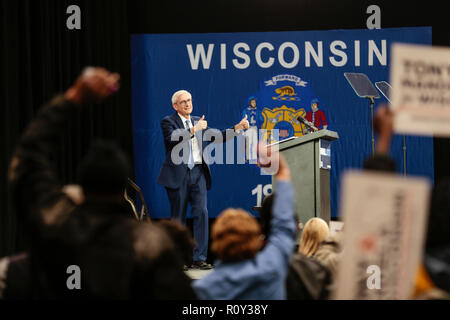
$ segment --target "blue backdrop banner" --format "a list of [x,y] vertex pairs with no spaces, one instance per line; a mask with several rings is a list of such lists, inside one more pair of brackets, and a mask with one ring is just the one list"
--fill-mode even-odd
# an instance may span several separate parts
[[[160,122],[163,117],[175,113],[170,100],[174,92],[181,89],[191,92],[194,106],[193,115],[205,116],[209,126],[221,129],[230,128],[247,115],[251,127],[246,135],[246,144],[240,144],[243,138],[230,141],[223,145],[224,159],[227,150],[234,150],[234,164],[211,164],[212,188],[208,193],[208,208],[210,217],[215,217],[226,207],[241,207],[257,215],[253,210],[271,190],[271,178],[260,174],[251,145],[254,141],[253,134],[259,129],[265,129],[267,139],[276,140],[307,134],[308,130],[297,119],[300,115],[317,125],[338,132],[340,139],[331,143],[331,203],[332,217],[338,216],[337,201],[339,197],[339,178],[344,169],[361,168],[365,158],[371,154],[371,132],[369,99],[358,97],[344,76],[346,72],[366,74],[371,82],[389,81],[390,46],[395,42],[431,44],[431,27],[415,27],[372,30],[351,30],[194,34],[146,34],[132,35],[131,44],[133,126],[136,181],[143,191],[152,218],[170,218],[169,203],[165,189],[156,180],[165,155]],[[433,138],[406,136],[407,154],[406,166],[408,174],[426,176],[434,181]],[[403,136],[395,136],[392,145],[392,153],[396,160],[399,173],[403,171]],[[383,97],[375,100],[375,108],[386,101]],[[319,110],[312,112],[311,103],[317,104]],[[245,156],[245,161],[241,161],[240,154]]]

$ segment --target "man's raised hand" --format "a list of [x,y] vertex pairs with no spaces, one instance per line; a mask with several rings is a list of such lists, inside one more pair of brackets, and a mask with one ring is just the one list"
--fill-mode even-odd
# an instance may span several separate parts
[[87,67],[76,81],[74,85],[66,91],[65,95],[67,99],[78,105],[86,103],[94,103],[101,102],[119,89],[119,83],[120,75],[116,73],[112,73],[103,68],[97,67]]
[[196,123],[192,130],[194,131],[191,133],[194,133],[198,131],[201,131],[207,129],[207,121],[203,119],[206,117],[203,115],[200,120]]
[[240,130],[245,130],[249,128],[249,123],[247,119],[248,117],[246,114],[245,117],[234,127],[235,131]]

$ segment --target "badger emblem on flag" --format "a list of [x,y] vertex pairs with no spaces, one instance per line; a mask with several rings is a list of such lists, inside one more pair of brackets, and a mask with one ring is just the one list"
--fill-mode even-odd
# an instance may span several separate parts
[[273,100],[282,100],[298,101],[300,100],[296,93],[295,92],[294,88],[290,86],[285,86],[275,89],[275,93],[279,95],[276,97],[272,97]]

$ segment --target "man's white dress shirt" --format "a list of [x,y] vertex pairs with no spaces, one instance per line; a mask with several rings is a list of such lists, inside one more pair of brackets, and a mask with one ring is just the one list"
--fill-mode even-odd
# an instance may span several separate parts
[[[198,140],[196,136],[194,135],[195,136],[191,139],[192,145],[193,157],[195,165],[196,164],[201,164],[202,160],[201,149],[198,144]],[[181,119],[185,129],[188,130],[193,127],[193,124],[191,118],[187,119],[178,113],[178,115]],[[189,127],[186,126],[186,121],[188,121]]]

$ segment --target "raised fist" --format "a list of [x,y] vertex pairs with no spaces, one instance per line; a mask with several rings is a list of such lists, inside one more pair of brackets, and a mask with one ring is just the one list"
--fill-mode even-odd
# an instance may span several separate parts
[[258,164],[261,168],[265,168],[265,172],[269,174],[276,175],[277,180],[290,181],[291,176],[289,167],[283,155],[278,152],[278,147],[267,146],[264,142],[260,142],[257,147],[258,159]]
[[386,105],[383,105],[378,107],[376,112],[374,124],[375,130],[378,134],[383,135],[392,135],[393,127],[394,115]]
[[76,81],[74,85],[66,91],[66,98],[77,104],[96,102],[101,102],[119,89],[119,83],[120,75],[116,73],[112,73],[103,68],[97,67],[87,67]]

